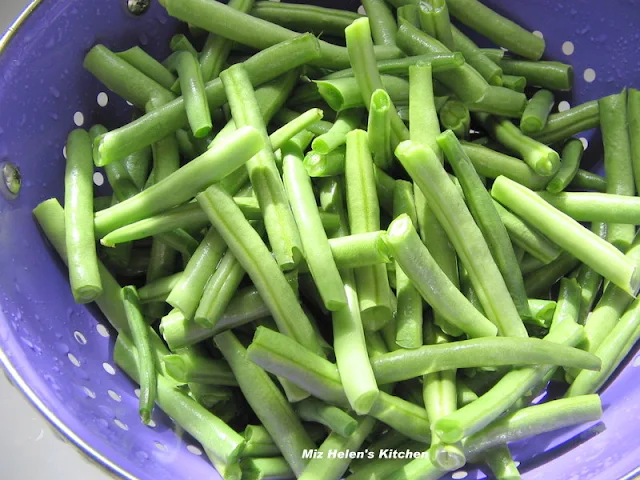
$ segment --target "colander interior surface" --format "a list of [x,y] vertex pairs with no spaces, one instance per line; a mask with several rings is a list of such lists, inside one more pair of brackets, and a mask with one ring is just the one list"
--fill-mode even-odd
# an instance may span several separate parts
[[[136,18],[127,12],[125,0],[44,0],[36,3],[3,41],[0,58],[0,163],[11,162],[19,167],[24,182],[16,200],[0,199],[0,360],[14,382],[66,437],[108,469],[126,478],[155,479],[220,479],[193,438],[176,428],[169,418],[156,408],[151,427],[139,423],[135,385],[115,365],[111,356],[115,336],[96,307],[76,305],[69,290],[66,268],[45,241],[30,212],[42,200],[53,197],[63,200],[64,142],[70,129],[101,123],[112,129],[128,121],[131,107],[103,87],[82,68],[82,57],[96,42],[118,51],[139,45],[160,59],[167,55],[169,39],[179,27],[155,0],[146,14]],[[588,0],[484,0],[487,5],[546,38],[547,58],[572,63],[576,73],[575,90],[560,103],[561,109],[619,91],[625,85],[640,87],[640,0],[610,0],[604,3]],[[541,479],[610,480],[624,477],[640,464],[640,443],[636,434],[640,412],[640,386],[637,382],[640,360],[636,349],[626,361],[624,369],[602,394],[604,414],[601,423],[560,430],[513,446],[514,455],[527,480]],[[582,136],[588,147],[589,160],[596,169],[601,155],[598,132],[585,132]],[[300,2],[353,10],[360,8],[359,1],[343,0],[312,1]],[[448,478],[485,479],[484,472],[469,467],[451,474]],[[93,181],[103,189],[104,174],[97,168]]]

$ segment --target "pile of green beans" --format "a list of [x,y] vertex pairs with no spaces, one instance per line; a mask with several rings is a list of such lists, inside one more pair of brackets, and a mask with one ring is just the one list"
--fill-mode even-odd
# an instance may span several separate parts
[[[64,205],[50,198],[33,209],[36,221],[69,270],[70,287],[76,303],[96,302],[117,333],[114,361],[140,387],[139,414],[144,425],[153,422],[155,404],[202,444],[213,465],[225,479],[300,478],[308,480],[371,479],[436,479],[471,462],[483,461],[498,478],[520,478],[507,443],[559,428],[597,420],[602,413],[599,392],[640,338],[640,234],[640,92],[633,88],[553,114],[558,92],[573,89],[573,67],[543,58],[545,41],[474,0],[362,0],[366,15],[308,5],[248,0],[159,0],[168,13],[189,26],[171,39],[171,56],[156,60],[138,46],[118,53],[98,44],[85,56],[84,67],[133,107],[133,121],[110,131],[100,125],[72,131],[67,138]],[[606,177],[588,172],[578,134],[596,127],[602,128]],[[531,401],[553,380],[567,383],[566,398],[530,407]],[[97,197],[92,179],[95,167],[104,167],[113,194]],[[456,21],[492,40],[497,48],[480,48],[457,27]],[[422,454],[416,459],[384,459],[380,454],[388,449]]]

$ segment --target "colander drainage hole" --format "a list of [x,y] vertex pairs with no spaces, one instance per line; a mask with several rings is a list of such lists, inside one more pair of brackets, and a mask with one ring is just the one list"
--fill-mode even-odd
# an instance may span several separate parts
[[558,105],[558,110],[559,112],[563,112],[569,110],[570,108],[570,103],[567,101],[561,101]]
[[110,334],[107,328],[102,324],[97,324],[96,329],[99,335],[105,338],[107,338],[111,335]]
[[121,397],[119,394],[112,390],[108,390],[108,394],[111,399],[117,402],[121,402]]
[[137,398],[141,397],[140,396],[140,390],[141,389],[138,388],[134,389],[134,393]]
[[67,159],[66,144],[63,148],[63,152],[62,150],[63,156],[66,160]]
[[589,144],[588,140],[584,137],[580,137],[579,139],[582,143],[585,150],[588,148]]
[[104,183],[104,177],[102,173],[100,172],[95,172],[93,176],[93,181],[96,186],[102,186]]
[[532,32],[533,34],[534,35],[540,38],[544,38],[544,36],[542,32],[537,30]]
[[460,480],[466,478],[468,475],[469,474],[465,471],[457,471],[452,474],[452,479],[456,480]]
[[359,8],[358,6],[357,13],[358,13],[362,15],[366,15],[366,11],[364,6],[362,4]]
[[168,448],[162,443],[158,441],[154,441],[154,444],[157,449],[161,451],[166,452],[168,451]]
[[640,365],[640,355],[638,355],[634,360],[632,365],[635,367],[639,367]]
[[573,54],[575,50],[575,47],[572,41],[567,41],[563,43],[562,48],[563,53],[568,56]]
[[103,368],[108,374],[113,375],[116,373],[114,367],[108,363],[104,362],[106,363],[103,363]]
[[195,455],[200,456],[202,455],[202,451],[197,446],[193,445],[188,445],[187,448],[187,450],[191,453]]
[[89,398],[94,399],[96,398],[96,394],[92,390],[85,386],[84,388],[83,386],[83,391]]
[[595,70],[591,68],[587,68],[584,72],[584,80],[589,83],[593,83],[596,78],[596,74]]
[[80,365],[80,361],[72,353],[68,353],[67,358],[68,356],[69,361],[76,367],[79,367]]
[[84,115],[80,112],[76,112],[74,115],[73,119],[76,126],[80,127],[84,125]]
[[116,418],[115,420],[114,418],[114,423],[121,429],[125,431],[129,431],[129,427],[124,423],[120,420]]
[[78,344],[82,345],[86,345],[87,344],[87,340],[85,336],[80,332],[79,331],[75,331],[73,335]]
[[97,97],[97,104],[101,107],[105,107],[107,106],[109,102],[109,98],[108,94],[104,92],[100,92]]

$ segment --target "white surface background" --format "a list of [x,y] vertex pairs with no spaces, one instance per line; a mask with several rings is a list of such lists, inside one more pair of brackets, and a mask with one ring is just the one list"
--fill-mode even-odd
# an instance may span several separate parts
[[[8,381],[4,375],[0,375],[0,423],[3,433],[0,437],[0,478],[8,480],[104,480],[109,478],[87,460],[71,446],[62,442],[46,421]],[[29,0],[0,0],[0,36],[27,5]]]

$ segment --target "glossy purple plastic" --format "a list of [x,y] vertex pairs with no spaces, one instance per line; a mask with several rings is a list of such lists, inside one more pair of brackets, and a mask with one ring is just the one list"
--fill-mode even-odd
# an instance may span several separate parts
[[[125,0],[46,0],[32,6],[17,24],[15,33],[0,43],[0,111],[0,163],[8,161],[20,166],[23,178],[23,189],[16,200],[0,199],[0,360],[12,381],[69,441],[107,469],[124,477],[156,480],[220,478],[188,435],[174,433],[174,424],[158,410],[154,414],[155,428],[143,426],[137,416],[135,386],[120,370],[111,375],[113,333],[102,326],[106,322],[94,306],[76,306],[69,290],[66,270],[44,239],[30,213],[39,202],[52,196],[63,198],[64,139],[82,113],[85,127],[100,122],[112,128],[128,120],[131,108],[113,94],[105,107],[98,106],[97,95],[105,90],[82,67],[82,57],[98,41],[116,50],[141,45],[159,58],[167,54],[168,40],[178,27],[155,0],[147,13],[137,18],[127,13]],[[589,1],[585,0],[485,0],[488,5],[530,29],[541,31],[548,43],[546,58],[573,63],[576,75],[575,90],[567,100],[573,105],[619,91],[624,85],[640,86],[640,0]],[[630,477],[640,462],[640,442],[637,431],[640,417],[639,358],[636,349],[602,395],[605,412],[602,422],[543,435],[512,446],[526,480],[610,480]],[[337,0],[306,2],[355,10],[360,4],[356,1]],[[469,467],[446,478],[485,479],[484,472]],[[599,140],[589,150],[592,162],[599,160]],[[574,54],[564,55],[562,46],[567,41],[573,42]],[[586,69],[595,70],[595,81],[589,82],[583,77]],[[588,139],[599,133],[589,132],[582,136]]]

